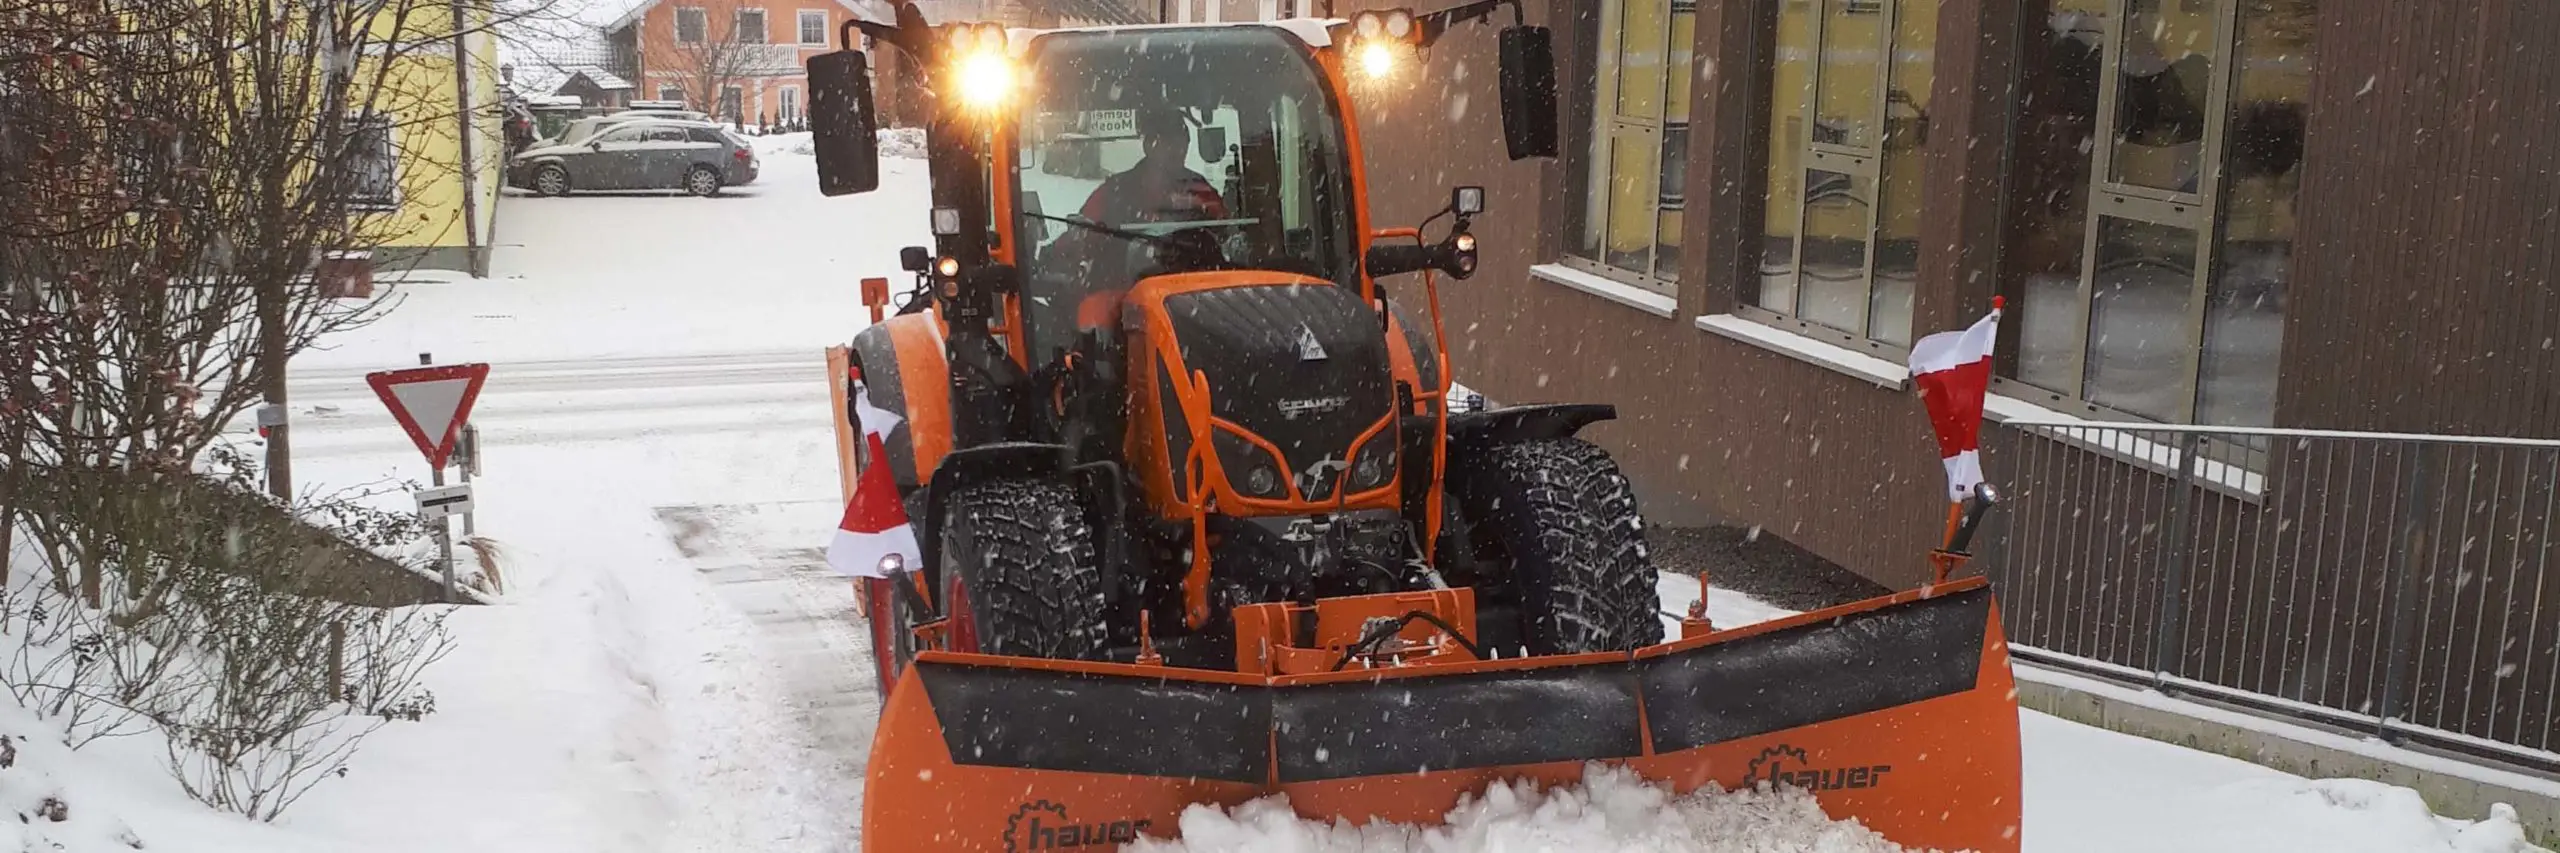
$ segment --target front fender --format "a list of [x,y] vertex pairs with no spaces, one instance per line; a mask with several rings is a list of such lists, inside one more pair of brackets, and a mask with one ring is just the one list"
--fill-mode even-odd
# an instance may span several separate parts
[[861,367],[871,405],[901,418],[883,438],[893,477],[902,492],[920,487],[951,447],[949,371],[939,329],[931,312],[894,316],[857,333],[852,344],[853,358]]
[[1065,479],[1070,467],[1070,451],[1065,445],[1045,443],[1003,442],[972,447],[951,452],[941,458],[926,489],[921,516],[909,520],[916,533],[921,561],[934,590],[940,588],[940,523],[950,495],[970,485],[997,479]]
[[1501,445],[1533,440],[1572,437],[1589,424],[1616,419],[1615,406],[1608,404],[1540,404],[1452,414],[1448,418],[1448,442],[1452,453],[1470,452]]

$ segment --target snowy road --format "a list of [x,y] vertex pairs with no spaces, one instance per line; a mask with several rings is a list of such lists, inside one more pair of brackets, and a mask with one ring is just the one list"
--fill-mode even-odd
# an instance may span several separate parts
[[[866,650],[841,580],[825,575],[818,552],[839,513],[821,350],[859,327],[854,280],[895,269],[896,246],[924,242],[920,177],[894,160],[882,196],[827,200],[816,195],[808,159],[767,154],[764,182],[727,198],[506,198],[495,278],[409,285],[389,318],[300,359],[292,385],[298,471],[307,487],[350,487],[423,477],[425,466],[362,381],[366,371],[415,365],[417,352],[494,364],[475,417],[485,448],[478,527],[506,550],[509,602],[456,615],[457,652],[429,674],[439,709],[427,722],[385,728],[346,779],[322,786],[285,823],[339,843],[318,848],[406,851],[834,851],[855,849],[862,767],[877,709]],[[2026,714],[2026,848],[2037,853],[2507,850],[2457,845],[2450,828],[2386,790],[2301,779],[2239,762]],[[1716,599],[1718,622],[1754,621],[1774,612],[1733,596]],[[1664,578],[1665,608],[1677,612],[1695,588],[1686,578]]]
[[[778,412],[796,413],[798,425],[827,429],[824,360],[813,351],[492,362],[492,378],[477,401],[473,421],[491,453],[504,454],[510,448],[569,442],[716,433],[773,425]],[[297,432],[296,458],[383,454],[411,447],[364,379],[365,369],[326,369],[297,374],[289,386]]]

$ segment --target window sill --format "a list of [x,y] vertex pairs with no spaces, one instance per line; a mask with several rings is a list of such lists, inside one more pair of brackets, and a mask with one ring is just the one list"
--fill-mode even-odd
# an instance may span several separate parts
[[1530,270],[1532,276],[1570,288],[1578,290],[1667,319],[1673,317],[1677,309],[1676,300],[1670,296],[1653,292],[1559,264],[1534,265]]
[[[2173,477],[2181,468],[2181,449],[2138,435],[2141,425],[2096,421],[2059,411],[2016,397],[1994,392],[1986,396],[1984,417],[1988,421],[2034,429],[2045,437]],[[1694,321],[1698,329],[1865,380],[1889,390],[1908,390],[1908,366],[1730,314],[1699,316]],[[2196,468],[2196,483],[2251,502],[2263,498],[2267,484],[2266,474],[2243,466],[2206,458]]]
[[1730,314],[1716,314],[1696,317],[1695,324],[1700,330],[1794,358],[1872,383],[1886,389],[1899,391],[1908,389],[1908,366]]

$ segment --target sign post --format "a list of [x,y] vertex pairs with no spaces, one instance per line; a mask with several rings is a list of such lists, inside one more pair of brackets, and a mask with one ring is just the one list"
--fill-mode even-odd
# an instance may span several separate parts
[[[434,521],[446,602],[456,601],[457,595],[449,516],[469,512],[472,506],[469,484],[446,487],[444,471],[466,431],[464,426],[490,368],[484,363],[427,367],[369,373],[366,380],[430,463],[432,488],[417,493],[420,517]],[[427,354],[421,354],[421,364],[431,361]]]
[[[477,427],[466,420],[462,425],[462,432],[455,456],[460,483],[466,487],[470,485],[480,466],[479,441]],[[476,536],[474,515],[466,504],[461,512],[464,537]]]

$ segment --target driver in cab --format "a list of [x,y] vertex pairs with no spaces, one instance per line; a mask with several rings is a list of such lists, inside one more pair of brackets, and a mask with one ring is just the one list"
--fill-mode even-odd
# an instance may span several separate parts
[[1111,227],[1133,223],[1223,219],[1229,215],[1223,199],[1206,178],[1186,167],[1185,153],[1192,145],[1192,132],[1186,119],[1176,109],[1156,108],[1142,111],[1137,118],[1137,130],[1142,144],[1143,158],[1128,170],[1109,176],[1087,199],[1080,212],[1084,219]]
[[[1226,219],[1230,215],[1226,203],[1209,180],[1187,167],[1185,154],[1192,145],[1192,128],[1179,111],[1167,107],[1141,110],[1136,121],[1143,157],[1129,169],[1109,176],[1089,195],[1079,213],[1084,220],[1112,228],[1133,224]],[[1125,292],[1130,271],[1107,259],[1126,257],[1102,246],[1109,241],[1100,233],[1084,232],[1077,235],[1095,263],[1087,284],[1089,290],[1076,309],[1078,329],[1108,328],[1115,323],[1121,295]],[[1180,247],[1177,251],[1216,253],[1216,248],[1207,231],[1178,232],[1168,241]]]

